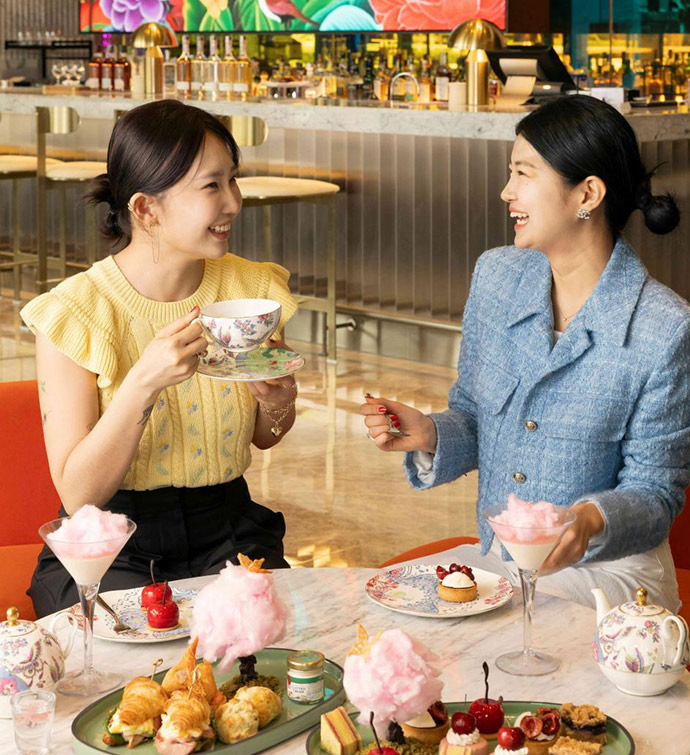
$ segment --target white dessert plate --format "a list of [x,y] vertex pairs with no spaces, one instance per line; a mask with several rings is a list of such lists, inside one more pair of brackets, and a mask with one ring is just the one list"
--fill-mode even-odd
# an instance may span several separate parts
[[496,609],[510,601],[514,591],[510,583],[505,577],[476,568],[472,569],[478,589],[478,595],[475,600],[464,603],[454,603],[442,600],[438,596],[438,581],[435,571],[435,565],[423,564],[394,567],[378,573],[367,582],[365,590],[368,597],[373,601],[391,610],[411,615],[441,618],[458,618],[483,613]]
[[232,357],[221,348],[209,347],[207,354],[199,359],[198,374],[211,378],[220,380],[249,382],[280,378],[291,374],[302,368],[306,361],[299,353],[279,348],[266,347]]
[[[142,588],[134,588],[126,590],[105,591],[101,596],[120,617],[123,622],[131,627],[130,631],[115,633],[113,629],[115,621],[100,605],[96,605],[94,614],[93,633],[95,637],[109,641],[129,643],[159,643],[188,637],[190,633],[188,621],[192,606],[199,589],[181,589],[172,587],[174,601],[178,604],[180,612],[179,625],[173,630],[154,630],[148,627],[146,619],[146,612],[142,611],[140,605]],[[71,621],[76,622],[78,630],[83,631],[84,621],[80,606],[77,604],[66,610]]]

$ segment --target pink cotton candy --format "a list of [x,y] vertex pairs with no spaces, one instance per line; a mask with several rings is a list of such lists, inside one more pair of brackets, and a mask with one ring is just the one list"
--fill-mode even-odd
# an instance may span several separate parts
[[552,536],[549,530],[560,529],[561,525],[558,510],[554,505],[545,501],[540,501],[535,503],[523,501],[511,493],[507,501],[507,508],[491,520],[494,524],[498,523],[500,527],[496,527],[496,532],[503,541],[536,542]]
[[122,539],[128,537],[128,521],[125,515],[102,510],[92,505],[84,505],[71,516],[63,518],[59,528],[47,536],[56,555],[70,558],[97,557],[119,552],[122,547]]
[[403,722],[423,713],[428,707],[441,698],[442,682],[439,678],[441,672],[437,665],[437,657],[416,640],[401,629],[386,630],[371,646],[368,653],[348,655],[345,663],[344,688],[349,699],[360,711],[359,722],[368,726],[371,712],[374,711],[374,725],[385,725],[393,721]]
[[243,567],[227,562],[226,566],[213,581],[204,587],[196,597],[191,623],[191,636],[199,639],[198,649],[205,659],[213,661],[220,658],[219,670],[228,670],[238,657],[249,656],[281,639],[284,633],[288,610],[274,591],[273,574],[265,572],[252,572]]

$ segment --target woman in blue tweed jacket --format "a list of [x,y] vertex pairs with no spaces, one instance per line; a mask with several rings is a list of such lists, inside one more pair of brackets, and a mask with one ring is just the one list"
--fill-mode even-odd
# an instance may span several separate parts
[[[574,509],[576,520],[544,566],[543,590],[589,604],[591,586],[604,586],[613,604],[630,599],[639,583],[648,587],[652,598],[677,611],[679,598],[667,535],[684,503],[684,490],[690,481],[690,305],[651,277],[620,233],[633,210],[642,209],[647,227],[656,234],[670,232],[679,222],[679,212],[671,196],[653,196],[631,125],[614,108],[590,97],[575,96],[549,102],[519,122],[510,165],[510,178],[501,195],[515,221],[515,245],[486,251],[477,261],[465,310],[457,381],[450,391],[448,410],[427,416],[410,407],[381,398],[368,398],[362,409],[369,434],[383,451],[406,451],[405,467],[411,484],[420,490],[448,482],[479,468],[478,517],[482,556],[501,557],[501,552],[481,514],[488,505],[506,500],[510,492],[525,500],[545,500]],[[465,546],[461,555],[465,563],[489,565]],[[392,436],[387,416],[380,406],[408,436]]]

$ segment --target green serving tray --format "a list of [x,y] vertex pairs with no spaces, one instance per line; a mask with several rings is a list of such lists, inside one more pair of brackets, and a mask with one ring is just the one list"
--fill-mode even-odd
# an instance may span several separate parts
[[[607,743],[602,749],[602,755],[633,755],[635,751],[634,742],[628,730],[614,719],[607,717],[607,731],[608,739]],[[526,711],[534,712],[541,707],[552,707],[560,709],[560,704],[539,702],[504,701],[503,705],[506,716],[506,725],[511,725],[519,714]],[[320,748],[320,725],[314,728],[307,739],[306,747],[308,755],[325,755],[325,751]],[[358,713],[354,712],[349,715],[353,720],[365,746],[373,742],[373,735],[370,727],[359,724],[356,720]],[[469,707],[469,703],[445,703],[450,715],[459,711],[466,711]],[[489,740],[489,751],[492,752],[496,745],[496,740]],[[381,737],[381,732],[377,732]]]
[[[318,723],[322,714],[343,704],[345,698],[342,667],[327,659],[324,666],[325,698],[323,702],[313,705],[302,705],[288,699],[286,689],[287,657],[294,650],[278,648],[268,648],[255,654],[257,659],[256,668],[259,674],[277,676],[281,682],[283,708],[281,714],[253,737],[231,745],[217,743],[213,752],[237,755],[252,755],[290,739]],[[72,728],[73,752],[79,755],[98,753],[128,753],[126,746],[110,747],[103,744],[104,721],[108,711],[117,706],[121,699],[122,688],[105,696],[83,710],[73,721]],[[214,672],[219,687],[240,672],[237,661],[227,673]],[[158,755],[151,740],[138,746],[132,751],[140,755]],[[162,681],[165,671],[155,675],[157,681]]]

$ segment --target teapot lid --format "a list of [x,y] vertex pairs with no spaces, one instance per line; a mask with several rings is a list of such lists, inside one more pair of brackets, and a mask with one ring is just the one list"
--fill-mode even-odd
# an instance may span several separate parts
[[621,612],[630,616],[653,616],[666,612],[666,609],[661,606],[651,604],[647,605],[647,590],[643,587],[639,587],[636,593],[637,600],[624,603],[620,607]]
[[0,638],[22,636],[30,633],[34,631],[36,626],[33,622],[19,619],[19,612],[17,608],[13,606],[6,611],[7,620],[0,623]]

